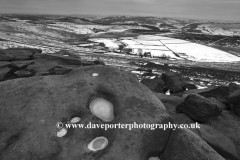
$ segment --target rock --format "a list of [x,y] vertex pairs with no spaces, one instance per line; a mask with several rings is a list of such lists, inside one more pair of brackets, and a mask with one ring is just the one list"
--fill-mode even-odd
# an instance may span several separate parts
[[10,63],[6,61],[0,61],[0,69],[7,68],[10,66]]
[[14,60],[14,57],[4,52],[4,50],[0,50],[0,61],[9,61]]
[[185,91],[182,93],[175,95],[178,96],[182,96],[184,94],[189,94],[194,93],[204,96],[205,98],[209,98],[213,97],[215,98],[224,104],[227,105],[227,97],[230,93],[229,91],[229,87],[225,86],[219,86],[215,87],[211,87],[204,89],[197,89]]
[[163,103],[166,109],[167,113],[171,115],[172,114],[176,114],[176,106],[169,103]]
[[2,81],[6,79],[6,76],[10,71],[12,69],[8,68],[2,68],[4,69],[0,69],[0,81]]
[[172,119],[174,125],[175,124],[186,124],[193,123],[195,122],[184,113],[176,113],[176,107],[180,104],[184,102],[183,98],[182,97],[166,95],[165,94],[153,92],[157,98],[159,98],[164,105],[168,114],[169,114]]
[[237,151],[235,146],[231,139],[220,133],[216,130],[212,128],[213,127],[207,125],[201,124],[199,129],[190,129],[193,131],[197,134],[205,141],[216,151],[223,157],[228,160],[238,160],[240,157],[238,157]]
[[24,69],[20,70],[19,70],[13,73],[18,77],[16,78],[19,78],[30,77],[34,75],[35,74],[32,70],[32,72],[28,70]]
[[232,108],[234,112],[236,112],[240,117],[240,90],[237,90],[235,91],[228,96],[228,99],[229,103],[230,103],[234,106]]
[[177,106],[185,101],[184,100],[182,97],[181,97],[169,95],[164,94],[160,93],[153,92],[156,97],[160,99],[158,100],[161,100],[161,102],[166,103],[173,104],[171,105]]
[[213,103],[219,104],[217,105],[219,106],[221,110],[226,109],[228,108],[221,102],[215,98],[213,97],[209,98],[206,98],[209,100]]
[[[240,135],[239,137],[240,129],[240,117],[234,114],[230,111],[228,111],[224,110],[218,118],[204,124],[210,127],[224,136],[232,141],[237,151],[236,151],[238,155],[238,159],[240,159]],[[219,140],[219,142],[221,146],[226,144],[226,147],[223,148],[225,148],[229,146],[230,143],[228,141],[227,144],[225,139],[226,138]],[[233,154],[231,155],[235,155],[234,152],[233,148],[232,151],[227,151],[231,153]],[[224,152],[221,154],[225,154]],[[228,158],[229,160],[232,158]],[[229,149],[231,149],[230,147]]]
[[15,61],[11,62],[11,63],[10,67],[16,70],[19,69],[25,69],[26,68],[30,65],[34,64],[34,61],[30,60],[31,61]]
[[4,53],[12,58],[8,59],[10,58],[6,59],[4,59],[9,61],[12,60],[31,60],[33,55],[35,52],[31,50],[23,49],[17,48],[19,49],[8,49],[4,50]]
[[52,75],[64,75],[69,73],[73,70],[69,68],[59,67],[61,66],[56,66],[54,67],[50,69],[49,68],[49,73]]
[[151,79],[145,78],[141,80],[141,83],[148,87],[149,89],[155,92],[160,93],[164,93],[164,86],[165,82],[160,78],[158,77],[153,78],[155,79]]
[[[173,124],[188,124],[195,123],[195,121],[194,121],[188,116],[184,113],[172,114],[169,113],[171,118],[173,122]],[[168,107],[167,105],[166,108]]]
[[189,94],[184,100],[184,102],[177,106],[176,111],[178,112],[182,112],[186,114],[194,120],[198,122],[202,122],[203,123],[207,121],[218,117],[222,111],[222,110],[218,104],[214,103],[207,99],[202,96],[195,94]]
[[49,61],[57,61],[60,63],[58,64],[67,65],[80,65],[80,66],[84,64],[82,63],[81,59],[78,59],[63,57],[55,55],[47,54],[43,54],[42,53],[41,58],[45,59]]
[[222,157],[213,149],[203,140],[197,135],[193,132],[187,129],[178,129],[173,131],[172,131],[168,142],[166,147],[164,151],[160,156],[160,160],[224,160],[224,158]]
[[193,84],[187,83],[185,86],[186,89],[190,90],[197,89],[197,86]]
[[229,86],[229,92],[232,93],[237,90],[240,90],[240,85],[238,85],[235,83],[229,83],[228,88]]
[[237,90],[235,91],[228,96],[228,101],[233,104],[240,104],[240,90]]
[[[97,127],[90,129],[68,128],[67,132],[59,133],[60,137],[56,136],[59,130],[56,126],[57,122],[69,123],[71,117],[81,117],[81,124],[94,126],[94,124],[106,124],[110,125],[119,124],[134,124],[134,122],[138,124],[169,124],[171,120],[160,100],[148,89],[140,83],[130,74],[108,66],[96,65],[98,66],[80,67],[65,75],[49,76],[38,76],[27,78],[17,79],[0,83],[0,127],[1,133],[0,160],[25,159],[33,159],[37,160],[44,159],[52,159],[73,160],[78,159],[91,160],[95,159],[100,160],[108,160],[112,159],[117,160],[145,160],[151,157],[155,157],[162,152],[166,145],[170,134],[170,129],[164,130],[160,128],[154,130],[146,129],[136,129],[118,128],[106,129]],[[90,112],[89,106],[94,97],[104,98],[113,104],[115,118],[111,123],[105,122]],[[97,137],[106,137],[109,145],[93,154],[88,148],[88,144]],[[99,77],[93,77],[91,73],[99,73]]]
[[96,65],[105,65],[105,63],[103,61],[99,60],[95,60],[94,63]]
[[169,88],[171,94],[172,93],[177,93],[182,92],[187,89],[191,89],[196,88],[194,89],[198,88],[194,85],[192,83],[191,85],[186,83],[186,80],[181,77],[179,73],[171,72],[167,72],[162,74],[162,80],[166,83],[166,87]]

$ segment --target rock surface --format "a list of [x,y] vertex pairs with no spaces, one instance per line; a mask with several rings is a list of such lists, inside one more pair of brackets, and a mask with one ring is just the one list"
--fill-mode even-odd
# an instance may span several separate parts
[[234,107],[232,107],[235,113],[236,112],[240,117],[240,90],[237,90],[235,91],[228,96],[228,100],[232,105]]
[[[81,117],[81,123],[86,125],[90,123],[95,124],[107,124],[92,114],[88,107],[90,102],[97,97],[105,98],[113,104],[115,117],[109,124],[131,124],[135,122],[139,124],[162,124],[169,123],[171,120],[160,100],[152,94],[150,90],[137,81],[134,77],[129,74],[107,66],[79,67],[66,75],[33,77],[13,80],[0,83],[0,128],[1,132],[0,147],[0,160],[27,159],[44,160],[60,159],[73,160],[78,159],[91,160],[95,159],[102,160],[110,159],[119,160],[125,159],[138,160],[145,160],[163,151],[170,134],[170,130],[156,129],[157,130],[141,129],[133,129],[130,131],[127,129],[110,129],[106,130],[101,128],[89,129],[68,129],[67,134],[62,137],[57,137],[57,132],[56,123],[61,122],[65,123],[72,117]],[[101,136],[108,138],[108,145],[102,150],[95,153],[91,152],[87,147],[92,140]],[[99,76],[93,78],[92,73],[99,73]]]
[[240,85],[238,85],[235,83],[229,83],[228,88],[229,86],[229,92],[231,93],[237,90],[240,90]]
[[186,84],[186,80],[182,78],[180,74],[173,72],[165,72],[167,73],[163,73],[162,76],[163,81],[166,83],[166,88],[169,88],[170,92],[171,93],[175,93],[182,92],[187,89],[196,89],[198,88],[194,85],[193,84],[191,85],[187,83]]
[[196,129],[190,129],[195,133],[197,134],[205,141],[216,151],[223,157],[227,160],[237,160],[239,159],[236,148],[234,144],[231,139],[227,137],[221,133],[214,129],[210,126],[202,124],[201,123],[200,128]]
[[53,54],[41,54],[41,50],[24,48],[26,49],[12,49],[0,50],[0,81],[10,80],[13,79],[26,77],[37,76],[42,75],[40,76],[53,75],[64,75],[72,71],[73,69],[84,66],[99,65],[104,65],[104,63],[100,61],[86,61],[82,60],[78,57],[76,55],[64,52],[57,53]]
[[[236,148],[238,155],[238,159],[240,159],[240,135],[239,137],[240,129],[240,117],[233,113],[229,111],[225,111],[225,109],[218,118],[211,121],[212,122],[208,122],[205,124],[209,126],[213,129],[217,131],[223,135],[231,140],[234,144]],[[222,143],[222,145],[226,145],[223,143],[225,142],[220,140],[219,143]]]
[[214,150],[203,140],[197,135],[193,132],[187,129],[178,129],[176,130],[171,132],[171,134],[167,145],[163,153],[161,154],[160,159],[163,160],[224,160],[224,158],[222,157]]
[[184,99],[181,97],[169,95],[164,94],[160,93],[153,92],[155,96],[159,98],[161,101],[161,102],[166,103],[167,103],[177,106],[182,103],[183,103]]
[[176,111],[178,112],[182,112],[186,114],[194,120],[198,122],[203,122],[201,123],[207,122],[207,121],[218,117],[222,111],[221,107],[216,103],[214,103],[211,101],[197,94],[189,94],[184,100],[184,102],[177,106]]
[[227,98],[230,93],[229,88],[230,87],[224,86],[218,86],[216,87],[211,87],[203,89],[195,89],[182,92],[183,93],[176,94],[177,96],[181,96],[185,94],[198,94],[205,97],[205,98],[209,98],[213,97],[215,98],[224,104],[227,104]]
[[160,93],[164,93],[164,86],[165,82],[160,78],[158,77],[153,78],[155,79],[149,79],[145,78],[141,80],[141,83],[148,87],[149,89],[155,92]]

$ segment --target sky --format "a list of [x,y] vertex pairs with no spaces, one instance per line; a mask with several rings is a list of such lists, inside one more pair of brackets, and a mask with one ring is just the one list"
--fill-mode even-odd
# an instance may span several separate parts
[[0,0],[0,13],[20,13],[43,14],[60,14],[64,15],[69,14],[101,15],[119,15],[142,16],[170,17],[181,18],[212,20],[236,21],[240,21],[240,0]]

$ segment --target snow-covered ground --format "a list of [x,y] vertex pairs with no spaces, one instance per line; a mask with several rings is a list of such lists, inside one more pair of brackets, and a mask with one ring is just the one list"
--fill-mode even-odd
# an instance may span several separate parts
[[227,36],[240,35],[240,31],[239,27],[234,28],[234,27],[232,28],[224,29],[224,25],[223,27],[221,26],[218,27],[216,24],[216,26],[209,24],[201,24],[203,25],[199,25],[197,29],[197,30],[201,30],[201,32],[205,34],[218,35],[223,35]]
[[109,48],[114,48],[118,49],[119,47],[118,43],[116,41],[118,40],[114,39],[106,39],[100,38],[102,39],[90,39],[91,41],[100,43],[104,43],[105,46]]
[[[240,61],[240,57],[238,57],[229,53],[210,47],[203,45],[183,40],[166,37],[162,36],[150,35],[143,35],[136,38],[122,38],[121,40],[111,39],[92,39],[92,41],[98,42],[102,42],[104,43],[106,47],[113,48],[118,48],[119,41],[128,46],[125,48],[132,48],[135,55],[136,54],[141,50],[144,54],[144,52],[151,52],[151,56],[158,57],[167,56],[170,58],[180,59],[184,58],[189,60],[201,62],[235,62]],[[177,55],[181,56],[179,57],[175,56]]]

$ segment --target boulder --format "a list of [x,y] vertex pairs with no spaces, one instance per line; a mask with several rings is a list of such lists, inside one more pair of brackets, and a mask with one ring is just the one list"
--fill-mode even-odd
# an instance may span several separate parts
[[178,112],[182,112],[186,114],[194,120],[198,122],[202,122],[203,123],[207,121],[218,117],[222,111],[221,107],[217,104],[197,94],[189,94],[184,100],[184,102],[177,106],[176,111]]
[[170,136],[166,147],[164,151],[160,156],[160,160],[223,160],[225,159],[221,156],[213,149],[203,140],[196,134],[193,132],[187,129],[178,129],[173,131],[172,131]]
[[240,117],[240,90],[237,90],[235,91],[228,96],[228,100],[230,104],[231,103],[232,104],[232,108],[234,112],[236,112]]
[[240,104],[240,90],[237,90],[235,91],[228,96],[228,101],[233,104]]
[[[162,124],[169,124],[171,120],[160,100],[148,89],[127,72],[120,71],[115,68],[107,66],[97,65],[98,66],[80,67],[65,75],[49,76],[38,76],[27,78],[17,79],[0,83],[0,127],[1,133],[0,144],[0,160],[6,160],[23,159],[48,160],[52,159],[73,160],[78,159],[91,160],[95,159],[100,160],[120,160],[124,159],[128,160],[145,160],[151,157],[157,157],[164,149],[167,143],[170,133],[170,129],[164,130],[160,128],[153,130],[148,129],[132,128],[118,128],[116,124],[143,124]],[[113,119],[108,122],[103,121],[100,116],[93,114],[89,107],[92,101],[98,99],[104,99],[113,106]],[[80,122],[76,124],[91,125],[92,129],[82,128],[75,129],[66,127],[59,129],[60,124],[56,127],[57,121],[65,124],[75,117],[79,117]],[[105,139],[104,147],[92,146],[102,149],[96,151],[90,150],[88,146],[99,136]],[[100,128],[93,124],[100,124],[115,125],[117,128],[108,129]],[[97,72],[97,76],[91,76]]]
[[229,83],[228,88],[229,86],[229,92],[231,93],[237,90],[240,90],[240,85],[238,85],[235,83]]
[[153,78],[155,79],[143,78],[141,81],[141,83],[148,87],[149,89],[155,92],[160,93],[164,93],[164,84],[165,84],[163,80],[161,78],[157,77]]
[[213,97],[207,98],[209,100],[213,103],[219,104],[217,105],[219,106],[221,110],[226,109],[227,109],[226,105],[225,105],[221,102],[215,98]]
[[6,79],[6,75],[9,74],[11,69],[9,68],[2,68],[4,69],[0,69],[0,82]]
[[231,139],[221,133],[220,133],[209,125],[200,124],[200,128],[192,129],[191,130],[195,132],[197,134],[205,141],[216,151],[223,157],[227,160],[236,160],[240,159],[240,158],[237,153],[236,147]]
[[[208,122],[205,124],[224,136],[225,137],[222,141],[222,139],[219,140],[219,146],[225,145],[226,142],[226,146],[225,148],[229,146],[229,149],[232,149],[232,151],[227,151],[233,153],[234,153],[233,147],[230,148],[230,142],[227,142],[226,138],[230,139],[233,143],[234,144],[237,151],[236,151],[238,155],[238,159],[240,159],[240,135],[239,137],[240,129],[240,117],[230,111],[223,110],[223,111],[220,116],[216,119],[215,119],[210,122]],[[223,154],[227,154],[225,153],[223,152]],[[231,154],[234,155],[236,154]],[[230,159],[232,158],[227,158]]]
[[209,98],[213,97],[215,98],[224,104],[227,105],[227,98],[230,93],[229,91],[229,87],[225,86],[218,86],[216,87],[211,87],[203,89],[197,89],[185,91],[183,93],[175,94],[177,96],[182,96],[184,94],[190,94],[192,93],[201,95],[205,97],[205,98]]
[[179,73],[171,72],[165,72],[167,73],[163,73],[162,76],[163,81],[166,83],[166,87],[170,90],[170,93],[177,93],[185,91],[186,89],[190,90],[188,89],[197,89],[197,87],[196,86],[192,84],[188,84],[184,78],[183,79]]

